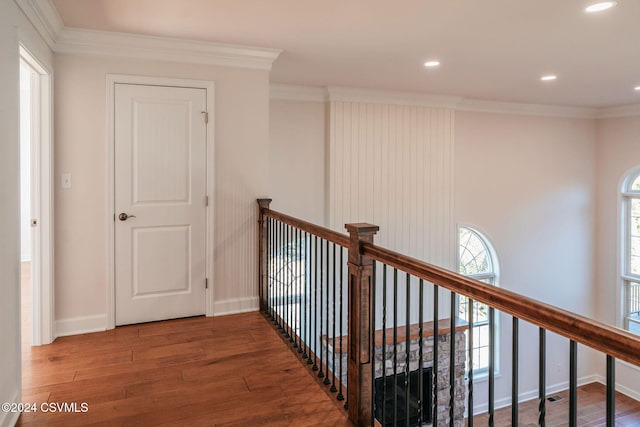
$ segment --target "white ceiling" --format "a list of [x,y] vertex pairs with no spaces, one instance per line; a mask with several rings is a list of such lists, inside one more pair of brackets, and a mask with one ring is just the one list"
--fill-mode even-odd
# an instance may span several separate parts
[[[640,84],[640,0],[618,0],[617,7],[598,14],[587,14],[582,10],[594,0],[208,0],[52,0],[66,27],[122,32],[283,49],[273,66],[270,80],[279,83],[409,91],[500,101],[592,107],[604,107],[640,103],[640,92],[633,89]],[[440,68],[428,70],[421,64],[432,57],[442,61]],[[557,81],[543,83],[538,79],[546,73],[558,74]]]

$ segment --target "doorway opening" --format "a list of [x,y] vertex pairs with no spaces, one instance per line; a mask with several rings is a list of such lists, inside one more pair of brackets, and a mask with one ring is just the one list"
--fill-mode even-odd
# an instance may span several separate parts
[[23,351],[28,350],[31,346],[51,343],[54,339],[53,326],[53,232],[52,166],[51,109],[51,74],[21,45],[20,50],[20,151],[21,191],[21,259],[22,343]]

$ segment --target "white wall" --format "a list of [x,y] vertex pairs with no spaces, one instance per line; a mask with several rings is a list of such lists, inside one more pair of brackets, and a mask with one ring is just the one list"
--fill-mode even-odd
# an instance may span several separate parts
[[[0,291],[2,295],[0,304],[0,402],[19,402],[21,394],[20,297],[20,184],[19,97],[19,41],[23,42],[30,50],[39,52],[45,60],[51,57],[51,53],[12,1],[1,1],[0,6],[0,129],[2,129],[2,140],[0,144],[0,202],[2,206],[0,210]],[[17,418],[17,414],[0,412],[0,427],[13,425]]]
[[325,104],[320,102],[274,100],[270,101],[269,171],[269,197],[273,199],[272,209],[321,225],[326,225],[325,206],[326,155],[325,144]]
[[329,225],[337,231],[345,233],[344,223],[367,222],[381,227],[375,238],[377,244],[450,269],[455,266],[455,228],[453,224],[454,113],[452,109],[372,103],[332,101],[330,105],[329,144]]
[[[618,321],[619,284],[617,267],[619,184],[626,172],[640,164],[640,117],[599,120],[467,112],[457,111],[455,115],[453,164],[454,176],[454,222],[475,227],[487,235],[497,250],[501,268],[500,286],[595,319],[614,324]],[[271,101],[270,165],[271,187],[275,208],[310,220],[320,205],[307,205],[321,200],[320,193],[327,192],[327,211],[335,207],[335,195],[352,191],[340,174],[350,165],[351,151],[342,153],[344,158],[331,150],[324,158],[324,168],[309,159],[320,154],[322,119],[328,124],[327,149],[333,147],[331,138],[335,129],[335,111],[325,115],[318,104],[295,101]],[[520,391],[523,398],[534,398],[537,392],[537,329],[521,322],[520,341]],[[548,333],[548,349],[547,384],[553,389],[566,388],[568,379],[568,341]],[[511,350],[511,317],[501,316],[501,373],[497,381],[497,404],[510,404]],[[579,376],[582,381],[602,380],[604,375],[604,356],[579,345]],[[307,162],[309,174],[321,174],[324,169],[327,187],[321,188],[317,179],[313,186],[289,181],[281,168],[289,163],[300,164]],[[619,390],[639,398],[640,370],[619,362],[617,379]],[[348,132],[349,137],[372,143],[373,149],[365,143],[354,151],[363,150],[384,168],[384,162],[376,155],[377,133],[365,119],[363,127]],[[476,404],[482,408],[487,394],[486,380],[476,384]],[[326,220],[342,232],[334,213]],[[380,216],[357,218],[379,224]],[[382,191],[381,182],[364,191]],[[365,212],[358,198],[354,212]],[[351,206],[345,205],[339,215],[350,214]],[[394,152],[383,157],[386,162],[394,162]],[[300,199],[300,185],[305,187],[304,199]],[[334,187],[329,185],[334,174]],[[363,115],[368,118],[365,105]]]
[[21,262],[31,261],[31,224],[30,226],[31,215],[31,151],[31,71],[28,66],[21,64],[20,71],[20,141],[21,201]]
[[[456,220],[460,223],[474,226],[483,232],[495,246],[501,267],[499,283],[502,287],[593,318],[596,303],[593,261],[595,254],[595,173],[596,136],[594,120],[534,117],[464,112],[456,112],[455,192]],[[520,392],[537,391],[537,328],[520,326]],[[511,318],[503,315],[500,319],[500,370],[502,374],[496,381],[496,404],[509,402],[511,382]],[[568,381],[568,341],[548,333],[548,347],[547,385],[561,386]],[[579,350],[579,376],[594,374],[589,351]],[[486,398],[486,382],[474,385],[475,402],[480,405]],[[535,397],[535,393],[523,397]]]
[[[82,321],[106,315],[106,304],[108,224],[109,219],[107,190],[106,75],[112,73],[215,81],[215,235],[214,261],[215,275],[213,279],[216,312],[233,311],[247,304],[257,305],[256,236],[257,207],[255,199],[268,193],[268,125],[269,91],[268,72],[220,67],[95,56],[56,55],[55,107],[56,111],[55,177],[58,181],[56,185],[56,320],[67,325],[81,325]],[[66,172],[73,174],[73,187],[69,190],[62,190],[59,183],[60,175]]]
[[[0,2],[0,95],[0,127],[3,131],[3,137],[0,146],[0,198],[2,205],[0,212],[0,283],[2,295],[0,302],[0,340],[2,347],[0,354],[0,401],[5,402],[20,401],[21,378],[20,343],[20,295],[19,291],[20,275],[20,244],[19,153],[19,63],[17,29],[15,20],[16,12],[11,2]],[[12,425],[16,418],[8,414],[0,411],[0,426]]]
[[[597,126],[597,162],[596,166],[597,182],[597,250],[596,254],[597,282],[598,319],[617,326],[622,326],[620,306],[621,296],[621,286],[619,265],[620,249],[620,192],[622,181],[632,168],[640,166],[640,117],[631,117],[599,120]],[[626,392],[640,400],[640,369],[623,363],[617,366],[617,380],[620,385],[627,388]],[[604,376],[604,360],[598,366],[600,373]]]

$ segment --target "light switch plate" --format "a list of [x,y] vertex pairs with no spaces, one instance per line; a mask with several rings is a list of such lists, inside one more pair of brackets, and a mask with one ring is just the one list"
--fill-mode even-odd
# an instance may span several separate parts
[[62,173],[61,185],[63,189],[71,189],[72,185],[72,178],[70,173],[64,173],[63,175]]

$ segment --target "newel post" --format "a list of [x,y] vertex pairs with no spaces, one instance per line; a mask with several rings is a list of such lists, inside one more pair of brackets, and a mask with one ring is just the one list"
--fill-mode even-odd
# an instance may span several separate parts
[[357,223],[345,225],[350,235],[348,266],[349,275],[348,288],[348,382],[347,390],[349,419],[357,426],[370,426],[372,419],[372,382],[371,365],[372,361],[371,324],[371,316],[373,260],[362,255],[360,248],[362,242],[373,243],[374,236],[380,227],[369,224]]
[[259,207],[258,224],[258,275],[259,273],[258,281],[260,310],[263,311],[267,310],[267,303],[266,298],[267,292],[266,287],[268,282],[267,267],[267,244],[268,240],[267,229],[267,221],[264,212],[265,209],[269,209],[272,199],[263,199],[256,199]]

